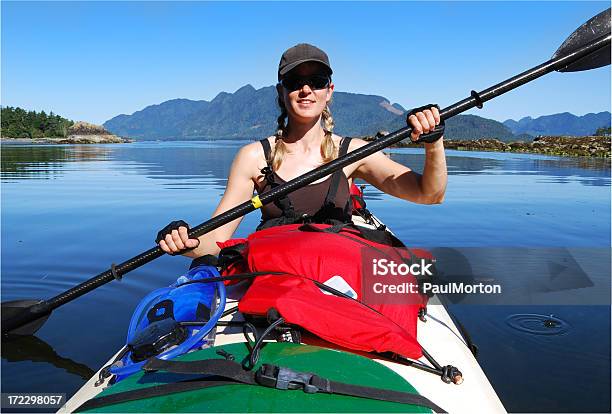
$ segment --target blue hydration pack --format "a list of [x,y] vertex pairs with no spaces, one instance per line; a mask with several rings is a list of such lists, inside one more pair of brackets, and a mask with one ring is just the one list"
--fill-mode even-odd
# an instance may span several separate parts
[[224,310],[226,301],[224,282],[197,282],[207,278],[219,277],[219,271],[213,266],[197,266],[179,278],[172,285],[153,291],[140,302],[131,319],[124,351],[110,368],[110,372],[115,375],[117,381],[139,371],[148,358],[170,359],[194,350],[212,346],[214,341],[214,329]]

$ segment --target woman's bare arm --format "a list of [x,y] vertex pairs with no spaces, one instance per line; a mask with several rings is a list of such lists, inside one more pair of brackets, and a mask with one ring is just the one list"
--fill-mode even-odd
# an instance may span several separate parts
[[[233,161],[224,194],[213,214],[213,218],[252,198],[254,190],[255,169],[260,161],[261,156],[258,143],[252,143],[240,149]],[[219,249],[216,243],[230,239],[243,218],[239,218],[198,238],[199,244],[195,249],[187,251],[182,255],[194,258],[209,254],[218,255]],[[174,231],[169,242],[168,237],[160,242],[160,248],[169,253],[173,253],[197,243],[193,241],[188,241],[187,228],[181,227],[180,231]]]
[[[363,159],[352,174],[354,178],[361,178],[388,194],[410,201],[421,204],[438,204],[443,201],[447,182],[447,169],[442,138],[434,143],[425,145],[426,154],[424,171],[422,175],[413,171],[407,167],[394,161],[381,152],[376,153]],[[351,151],[367,144],[367,142],[359,139],[354,139],[351,143]]]
[[[419,174],[387,157],[381,152],[376,153],[362,160],[353,171],[352,176],[364,179],[386,193],[403,199],[422,204],[438,204],[443,201],[447,183],[447,169],[442,136],[437,141],[430,143],[425,143],[425,162],[423,174]],[[434,105],[429,108],[422,108],[410,112],[407,121],[412,128],[411,139],[416,142],[421,134],[431,132],[441,121],[438,108]],[[350,151],[367,144],[364,140],[353,140]]]

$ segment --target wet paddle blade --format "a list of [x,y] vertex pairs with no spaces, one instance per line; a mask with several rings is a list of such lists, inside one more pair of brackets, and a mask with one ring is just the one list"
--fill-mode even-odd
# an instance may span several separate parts
[[[611,9],[607,9],[589,20],[582,25],[571,34],[553,55],[553,59],[559,57],[567,55],[592,41],[607,35],[609,36],[611,32]],[[606,46],[558,70],[560,72],[571,72],[582,71],[610,65],[611,61],[610,47]]]
[[10,324],[11,319],[25,313],[32,313],[32,306],[37,305],[43,302],[42,300],[17,300],[13,301],[3,302],[1,305],[3,332],[3,334],[18,335],[33,335],[44,323],[50,316],[51,312],[44,314],[36,319],[24,325],[18,327],[7,332],[5,332],[5,327],[8,322]]

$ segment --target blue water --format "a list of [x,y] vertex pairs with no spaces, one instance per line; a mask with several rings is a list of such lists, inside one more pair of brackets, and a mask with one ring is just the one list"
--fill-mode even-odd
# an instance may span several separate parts
[[[606,412],[610,410],[610,171],[609,160],[553,157],[534,155],[448,151],[449,183],[444,204],[424,207],[389,197],[369,185],[364,189],[369,208],[407,244],[433,249],[443,274],[450,279],[493,279],[504,282],[515,294],[498,303],[474,304],[463,298],[450,298],[449,310],[461,323],[479,349],[479,361],[507,409],[514,412]],[[152,246],[157,231],[168,222],[180,218],[196,225],[210,216],[222,194],[230,164],[237,149],[243,142],[220,141],[212,142],[151,142],[98,146],[2,146],[1,244],[2,301],[25,298],[49,298]],[[163,257],[127,275],[121,282],[112,282],[54,311],[36,337],[2,345],[2,392],[62,392],[71,395],[123,344],[130,315],[140,298],[152,289],[169,284],[185,271],[190,261],[181,257]],[[540,327],[518,330],[515,322],[529,319],[531,315],[552,316],[563,322],[563,329],[550,332]],[[391,149],[392,158],[418,171],[423,169],[422,149]],[[244,219],[236,236],[245,236],[259,223],[255,212]]]

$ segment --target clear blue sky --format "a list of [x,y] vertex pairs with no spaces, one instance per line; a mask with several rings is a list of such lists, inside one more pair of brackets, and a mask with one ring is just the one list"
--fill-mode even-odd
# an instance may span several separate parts
[[[342,2],[334,3],[312,2],[16,2],[2,1],[1,104],[55,112],[72,119],[101,123],[120,113],[130,114],[147,106],[176,98],[211,100],[220,91],[232,92],[248,83],[258,88],[275,83],[278,60],[285,49],[299,42],[311,42],[327,51],[334,69],[336,90],[381,95],[408,108],[432,102],[445,106],[465,97],[471,89],[480,90],[548,59],[571,32],[586,20],[609,6],[609,2]],[[592,71],[566,74],[554,73],[487,103],[484,110],[470,112],[497,120],[543,115],[568,111],[578,115],[610,109],[610,66]]]

